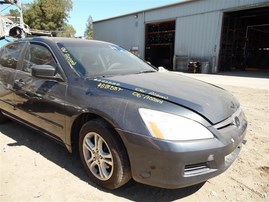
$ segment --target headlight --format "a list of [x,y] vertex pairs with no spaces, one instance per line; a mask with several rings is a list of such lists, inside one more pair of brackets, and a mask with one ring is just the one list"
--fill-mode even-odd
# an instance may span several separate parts
[[174,115],[163,112],[148,109],[140,108],[139,112],[143,120],[146,125],[152,136],[160,139],[169,140],[179,140],[177,141],[186,140],[191,140],[206,139],[213,138],[213,134],[205,127],[199,123],[195,121],[179,116]]

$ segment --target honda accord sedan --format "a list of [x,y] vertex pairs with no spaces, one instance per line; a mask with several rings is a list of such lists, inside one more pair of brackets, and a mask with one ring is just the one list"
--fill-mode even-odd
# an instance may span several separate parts
[[35,129],[43,133],[63,145],[70,151],[78,154],[87,173],[92,181],[98,185],[108,189],[115,189],[127,183],[131,178],[140,183],[165,188],[179,188],[201,183],[225,171],[237,157],[241,148],[246,133],[247,121],[239,103],[234,96],[223,89],[173,72],[161,71],[140,59],[131,53],[114,44],[99,41],[79,39],[38,37],[18,40],[8,44],[0,49],[0,123],[12,119]]

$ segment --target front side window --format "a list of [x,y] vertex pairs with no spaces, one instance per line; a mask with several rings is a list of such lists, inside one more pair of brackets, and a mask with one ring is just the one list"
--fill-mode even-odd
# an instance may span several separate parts
[[0,64],[4,67],[15,69],[17,68],[17,64],[22,50],[24,46],[24,43],[13,43],[6,46],[2,49],[2,52],[0,60]]
[[51,52],[45,47],[41,45],[35,44],[30,44],[28,48],[27,49],[23,62],[23,66],[22,70],[29,73],[31,72],[31,69],[33,65],[51,65],[55,67],[56,67],[56,63]]

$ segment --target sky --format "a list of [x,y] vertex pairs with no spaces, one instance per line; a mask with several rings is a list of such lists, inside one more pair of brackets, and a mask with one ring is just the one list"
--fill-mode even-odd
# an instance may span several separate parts
[[[93,21],[97,21],[126,14],[157,7],[174,3],[180,2],[183,0],[72,0],[73,4],[73,8],[68,19],[68,24],[72,25],[76,31],[76,36],[83,36],[86,28],[87,19],[92,15]],[[33,0],[21,0],[22,4],[33,2]],[[15,9],[15,8],[11,6],[10,9]],[[1,6],[1,10],[5,7]],[[8,12],[7,8],[4,12]]]
[[139,11],[151,8],[153,8],[173,3],[180,2],[180,0],[73,0],[73,10],[70,15],[69,23],[76,29],[77,33],[76,35],[83,35],[84,31],[86,27],[86,23],[89,16],[92,16],[94,22],[96,21],[109,18]]

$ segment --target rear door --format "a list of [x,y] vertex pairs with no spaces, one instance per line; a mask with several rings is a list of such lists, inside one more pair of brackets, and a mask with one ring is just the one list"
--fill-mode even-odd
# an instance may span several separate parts
[[19,42],[21,43],[13,43],[8,45],[4,47],[0,50],[0,109],[6,112],[13,114],[14,110],[14,91],[13,86],[17,71],[17,68],[19,65],[20,58],[22,57],[22,53],[25,46],[25,43]]
[[51,65],[57,68],[57,72],[63,78],[59,65],[50,48],[43,44],[35,43],[28,43],[23,59],[20,70],[17,72],[13,87],[16,93],[15,98],[16,115],[29,123],[37,127],[44,132],[46,132],[54,138],[65,141],[65,106],[66,82],[62,80],[50,79],[44,79],[33,77],[31,74],[31,68],[35,65]]

